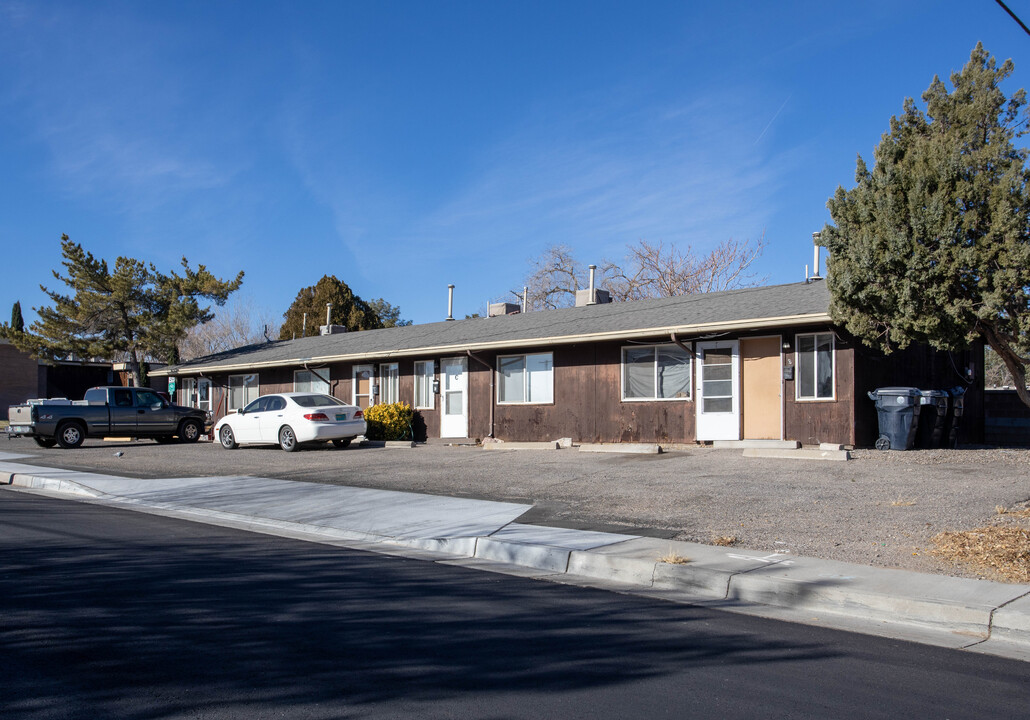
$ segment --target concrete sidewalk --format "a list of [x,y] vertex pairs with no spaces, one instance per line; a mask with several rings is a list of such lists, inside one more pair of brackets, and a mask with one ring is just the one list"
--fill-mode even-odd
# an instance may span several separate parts
[[779,619],[839,628],[1030,661],[1030,587],[900,571],[796,556],[616,534],[526,525],[514,521],[532,507],[528,505],[316,484],[247,476],[135,479],[13,463],[21,456],[0,452],[0,485],[207,523],[550,580],[660,598]]

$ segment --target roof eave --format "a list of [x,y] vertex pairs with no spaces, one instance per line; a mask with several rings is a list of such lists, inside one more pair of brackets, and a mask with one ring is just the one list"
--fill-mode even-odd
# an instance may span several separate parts
[[323,364],[360,360],[373,360],[431,355],[443,355],[473,351],[514,349],[525,347],[543,347],[578,343],[629,340],[671,335],[703,335],[712,333],[798,326],[832,321],[827,312],[778,317],[644,328],[635,330],[483,342],[453,344],[363,353],[350,353],[258,362],[193,366],[186,368],[161,369],[151,372],[150,376],[193,375],[208,373]]

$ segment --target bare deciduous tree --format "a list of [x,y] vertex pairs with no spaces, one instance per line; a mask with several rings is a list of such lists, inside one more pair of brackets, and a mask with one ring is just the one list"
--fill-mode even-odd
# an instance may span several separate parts
[[[728,239],[704,256],[695,255],[691,248],[681,251],[674,245],[656,244],[643,240],[627,247],[628,254],[621,264],[606,260],[601,261],[594,285],[608,290],[615,301],[651,299],[724,290],[759,284],[765,278],[758,278],[750,271],[765,247],[764,238],[754,242]],[[587,268],[574,257],[570,248],[564,245],[553,245],[532,262],[531,271],[524,284],[528,287],[529,308],[535,310],[574,306],[576,291],[588,286]],[[512,295],[521,300],[521,292],[512,290]]]
[[212,320],[192,328],[180,345],[180,358],[185,361],[265,341],[265,328],[277,328],[278,322],[272,313],[257,309],[252,299],[237,299],[231,301],[217,311]]

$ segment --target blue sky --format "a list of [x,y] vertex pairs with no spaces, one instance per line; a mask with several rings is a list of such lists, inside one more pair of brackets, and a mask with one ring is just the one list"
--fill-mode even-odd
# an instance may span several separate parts
[[[455,284],[455,315],[461,317],[522,284],[531,260],[552,243],[568,244],[583,263],[622,258],[626,245],[641,239],[705,251],[727,238],[767,241],[759,272],[771,283],[798,281],[812,259],[811,234],[830,220],[824,204],[838,185],[852,186],[857,153],[867,158],[906,96],[918,97],[934,77],[960,70],[978,40],[998,58],[1017,63],[1008,91],[1030,85],[1030,38],[991,0],[952,2],[532,2],[48,2],[0,0],[0,320],[19,299],[29,321],[46,298],[39,289],[60,266],[61,232],[101,257],[133,256],[172,270],[182,255],[226,278],[246,272],[241,297],[278,319],[301,288],[333,273],[365,298],[384,297],[417,324],[446,317],[448,283]],[[1009,6],[1030,23],[1030,0],[1009,0]]]

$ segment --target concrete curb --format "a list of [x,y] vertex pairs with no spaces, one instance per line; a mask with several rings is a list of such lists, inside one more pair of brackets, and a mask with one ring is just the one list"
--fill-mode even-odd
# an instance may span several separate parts
[[579,445],[579,452],[608,453],[637,454],[660,454],[661,448],[658,444],[636,443],[607,443],[605,444],[583,444]]
[[[22,489],[206,523],[374,551],[409,556],[573,584],[593,586],[734,611],[918,641],[1030,661],[1030,587],[923,574],[790,555],[638,537],[507,523],[488,535],[462,535],[454,537],[421,537],[406,530],[402,537],[260,517],[240,512],[181,506],[144,497],[120,497],[88,487],[89,474],[55,470],[56,478],[39,473],[2,472],[0,481]],[[665,558],[685,561],[678,563],[661,560]]]

